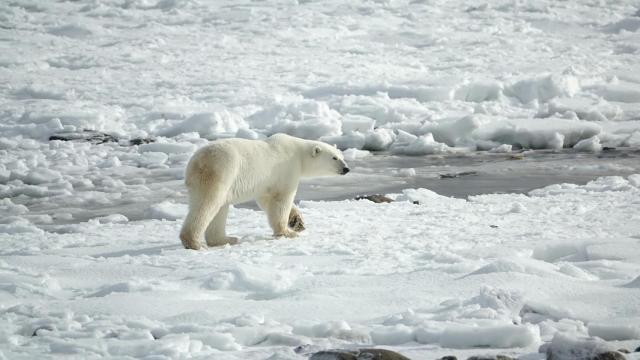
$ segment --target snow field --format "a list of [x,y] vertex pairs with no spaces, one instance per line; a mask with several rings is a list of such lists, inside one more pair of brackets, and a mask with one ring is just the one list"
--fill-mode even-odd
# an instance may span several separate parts
[[[277,355],[293,359],[324,348],[358,346],[386,346],[416,358],[431,358],[445,354],[470,354],[484,351],[517,354],[536,353],[541,344],[558,347],[582,337],[597,336],[602,347],[631,346],[639,341],[637,277],[640,272],[637,217],[640,198],[637,176],[601,178],[583,186],[565,184],[536,190],[529,196],[520,194],[471,196],[468,200],[444,197],[426,189],[410,189],[395,195],[397,202],[379,205],[367,201],[305,202],[299,204],[309,230],[296,240],[272,240],[264,214],[248,209],[232,208],[228,227],[231,234],[241,237],[241,244],[197,252],[182,250],[176,237],[182,220],[96,221],[54,226],[38,233],[0,232],[0,281],[2,353],[9,358],[59,354],[78,357],[153,356],[172,358],[213,356],[223,359],[262,359]],[[161,201],[154,208],[160,218],[184,216],[184,206]]]
[[[531,359],[542,359],[547,348],[562,359],[590,356],[604,349],[637,348],[639,339],[640,262],[638,217],[640,176],[634,160],[640,143],[640,25],[637,1],[509,1],[478,3],[463,1],[274,1],[233,3],[187,0],[34,2],[14,0],[0,5],[0,358],[132,358],[303,359],[314,351],[337,347],[384,346],[416,359],[501,353]],[[303,201],[300,205],[308,230],[297,240],[273,240],[263,214],[243,207],[231,209],[229,230],[241,239],[240,245],[193,253],[181,249],[177,234],[185,213],[183,169],[191,154],[210,140],[224,137],[263,138],[279,131],[336,144],[354,166],[349,179],[311,181],[303,186],[327,197],[387,188],[415,187],[393,195],[394,203]],[[413,186],[426,177],[438,179],[452,162],[451,170],[477,170],[463,164],[479,156],[475,151],[489,151],[473,187],[507,174],[533,175],[525,169],[544,169],[544,174],[611,175],[582,185],[557,184],[523,194],[495,194],[456,199]],[[95,144],[47,140],[56,132],[81,133],[85,128],[119,136],[119,143]],[[540,149],[575,157],[551,163],[527,149]],[[155,138],[155,143],[130,146],[128,139]],[[403,155],[422,156],[434,167],[406,160]],[[385,175],[358,162],[382,163]],[[532,188],[523,175],[520,191]],[[524,160],[494,162],[499,157]]]
[[[196,1],[164,1],[133,4],[111,1],[96,3],[33,3],[21,0],[0,5],[8,50],[0,58],[0,76],[6,80],[0,90],[0,134],[6,138],[46,139],[55,132],[88,129],[108,132],[127,138],[154,136],[173,138],[191,132],[208,139],[232,136],[258,138],[281,132],[311,139],[321,139],[345,149],[386,150],[409,155],[512,148],[557,149],[574,147],[577,151],[598,151],[602,147],[638,146],[640,81],[637,75],[638,32],[637,3],[625,0],[605,5],[597,3],[532,1],[476,6],[457,1],[408,2],[345,4],[339,1],[307,2],[269,2],[260,7],[252,3],[224,4]],[[165,158],[150,153],[148,164],[160,164]]]

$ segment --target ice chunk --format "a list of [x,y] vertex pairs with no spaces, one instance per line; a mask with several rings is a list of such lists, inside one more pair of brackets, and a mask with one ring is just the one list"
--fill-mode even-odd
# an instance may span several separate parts
[[342,152],[345,160],[348,161],[360,159],[371,155],[372,154],[368,151],[364,150],[359,150],[355,148],[350,148]]
[[271,107],[253,114],[248,119],[252,126],[258,129],[263,129],[272,134],[280,132],[307,139],[318,139],[324,136],[336,136],[341,135],[342,131],[341,115],[336,111],[331,109],[326,102],[304,99],[298,99],[291,102],[276,104]]
[[197,132],[201,137],[208,138],[214,138],[228,134],[233,135],[241,128],[249,127],[240,115],[231,112],[228,110],[224,109],[219,111],[197,113],[165,130],[158,131],[158,135],[162,136],[171,137],[176,136],[182,133]]
[[361,133],[356,131],[357,132],[351,132],[347,134],[336,136],[325,136],[320,138],[320,140],[329,144],[337,146],[338,148],[342,150],[350,148],[363,149],[365,142],[365,135]]
[[535,100],[541,102],[545,102],[555,97],[562,96],[571,97],[577,93],[580,89],[580,85],[578,81],[574,76],[568,75],[544,75],[536,77],[521,79],[512,84],[508,85],[505,89],[505,95],[512,96],[517,98],[523,103],[528,103]]
[[573,146],[573,149],[584,152],[598,152],[602,150],[602,146],[600,142],[600,140],[598,136],[594,136],[587,139],[586,139],[581,140]]
[[450,148],[446,144],[435,141],[432,134],[428,132],[428,134],[421,136],[413,141],[407,145],[399,145],[394,144],[391,149],[393,154],[414,155],[440,154],[450,151]]
[[489,152],[496,153],[508,153],[512,151],[512,145],[510,144],[501,144],[503,145],[496,146],[489,150]]
[[169,200],[166,200],[160,203],[151,205],[145,212],[145,217],[152,219],[170,220],[172,221],[184,218],[187,213],[187,205],[183,204],[177,204]]
[[405,325],[399,324],[392,326],[384,326],[376,328],[371,331],[371,337],[373,341],[376,345],[397,345],[404,344],[410,342],[415,341],[415,337],[413,329]]
[[470,326],[451,326],[446,328],[440,336],[439,342],[442,347],[457,348],[487,347],[500,348],[526,347],[541,341],[538,326],[527,324],[523,325],[503,324],[505,325]]
[[189,143],[160,143],[152,143],[139,145],[138,149],[141,153],[150,152],[158,152],[167,154],[171,154],[192,153],[196,150],[196,145]]
[[396,136],[392,130],[390,129],[379,128],[372,131],[367,132],[365,138],[365,143],[363,147],[364,150],[377,151],[382,151],[388,149],[390,145],[394,142]]
[[588,326],[588,335],[598,337],[607,341],[618,340],[618,341],[640,339],[640,326],[629,324],[618,324],[590,323]]
[[358,115],[345,115],[342,119],[342,133],[358,132],[363,134],[374,130],[375,120],[372,119],[366,116]]
[[576,334],[558,332],[554,336],[551,342],[541,346],[538,352],[546,353],[549,359],[558,360],[595,359],[600,354],[612,350],[602,339],[593,337],[593,338],[586,337]]

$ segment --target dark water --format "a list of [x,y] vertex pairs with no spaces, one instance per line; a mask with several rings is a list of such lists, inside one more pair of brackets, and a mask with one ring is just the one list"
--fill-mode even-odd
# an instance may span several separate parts
[[[357,195],[374,194],[397,193],[406,188],[427,188],[441,195],[463,198],[473,195],[492,193],[526,193],[534,189],[558,183],[584,184],[598,177],[615,175],[626,176],[635,173],[640,173],[640,149],[614,149],[596,154],[567,151],[558,152],[550,151],[533,151],[506,154],[476,153],[456,155],[408,157],[404,156],[377,155],[350,162],[354,172],[343,177],[318,179],[303,183],[300,187],[297,199],[302,200],[335,200],[351,198]],[[415,176],[404,177],[398,174],[398,169],[415,169]]]

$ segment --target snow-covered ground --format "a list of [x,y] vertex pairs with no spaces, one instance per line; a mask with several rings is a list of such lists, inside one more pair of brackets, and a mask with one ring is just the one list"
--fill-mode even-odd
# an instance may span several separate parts
[[[638,347],[640,339],[640,175],[601,178],[585,185],[553,185],[528,194],[475,195],[467,200],[440,196],[426,189],[407,189],[391,204],[376,204],[366,201],[301,202],[300,207],[309,228],[296,240],[272,240],[265,216],[250,209],[231,209],[229,230],[242,238],[239,245],[200,251],[185,251],[176,240],[181,220],[149,220],[130,222],[118,215],[73,225],[59,225],[47,232],[35,228],[3,226],[0,236],[0,349],[7,359],[39,357],[43,354],[70,354],[82,358],[126,355],[136,357],[162,355],[172,358],[261,359],[303,359],[305,354],[324,348],[385,345],[415,359],[434,359],[445,354],[468,355],[499,353],[515,355],[535,353],[543,342],[551,340],[556,333],[603,337],[613,349]],[[156,212],[184,216],[185,206],[157,206]],[[17,213],[24,209],[4,199],[4,207]]]
[[[640,177],[640,85],[640,5],[635,1],[444,1],[248,1],[162,0],[46,1],[0,1],[0,359],[41,358],[48,356],[249,359],[300,359],[321,348],[386,346],[415,359],[502,353],[539,360],[538,348],[551,340],[559,348],[583,336],[596,336],[608,342],[592,346],[634,349],[640,345]],[[198,252],[182,250],[177,235],[185,211],[184,166],[194,150],[218,137],[261,138],[277,132],[327,141],[343,149],[354,171],[345,177],[304,182],[298,199],[308,230],[296,240],[272,240],[264,215],[248,207],[231,210],[229,232],[241,237],[240,245]],[[120,141],[104,143],[47,141],[52,134],[89,129],[116,135]],[[398,201],[388,204],[343,200],[370,193],[394,193]],[[153,138],[156,142],[131,146],[129,139]]]

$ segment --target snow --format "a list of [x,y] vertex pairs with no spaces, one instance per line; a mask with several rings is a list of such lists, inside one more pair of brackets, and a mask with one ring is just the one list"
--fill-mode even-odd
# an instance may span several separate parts
[[[639,254],[633,251],[639,232],[636,222],[627,220],[639,211],[640,188],[632,183],[633,176],[600,178],[585,185],[559,186],[570,191],[538,190],[533,197],[520,194],[486,194],[463,199],[450,198],[426,189],[407,189],[391,203],[381,205],[365,201],[300,202],[299,206],[308,229],[296,240],[272,240],[264,215],[253,209],[231,208],[228,229],[240,239],[240,244],[196,252],[182,250],[177,237],[186,206],[166,200],[151,206],[145,219],[133,221],[117,214],[76,224],[47,226],[46,231],[24,220],[2,224],[0,236],[0,290],[3,355],[68,354],[95,357],[166,355],[170,356],[222,356],[230,359],[267,358],[289,347],[304,346],[321,349],[349,346],[386,346],[418,359],[447,354],[471,354],[481,348],[533,355],[545,343],[560,354],[609,348],[607,341],[640,341],[636,322],[640,319],[636,279],[640,271]],[[17,218],[30,215],[8,198],[2,205]],[[291,358],[305,358],[302,352]]]
[[[545,1],[471,6],[461,1],[432,3],[414,2],[373,3],[357,6],[331,1],[316,3],[287,2],[255,8],[243,3],[231,7],[199,1],[183,1],[41,4],[19,1],[1,5],[8,47],[16,50],[0,56],[0,69],[7,84],[1,89],[2,123],[0,129],[3,136],[44,140],[54,132],[93,129],[127,137],[144,136],[175,137],[192,131],[207,139],[239,135],[253,138],[281,132],[312,139],[347,136],[356,132],[369,140],[348,142],[359,149],[384,150],[394,141],[382,132],[403,130],[420,137],[432,132],[435,140],[450,147],[481,148],[488,129],[501,134],[494,147],[504,145],[555,149],[572,146],[595,135],[612,140],[606,146],[626,146],[623,139],[640,129],[637,120],[640,89],[633,58],[639,25],[633,1],[619,1],[609,7],[599,3],[558,3]],[[528,137],[548,140],[523,142],[517,132],[509,133],[513,123],[572,118],[581,119],[560,133],[566,140],[550,138],[546,126],[531,128]],[[449,128],[453,124],[478,114],[489,114],[490,118],[465,129]],[[609,122],[637,121],[620,133]],[[581,134],[580,128],[597,124],[595,132]],[[595,61],[591,54],[606,54],[607,63]],[[569,142],[566,132],[576,133]],[[598,22],[588,22],[597,14]]]
[[[538,0],[472,3],[461,1],[276,1],[224,3],[195,0],[33,2],[18,0],[0,3],[0,302],[0,358],[138,358],[305,359],[316,350],[384,346],[416,359],[501,353],[533,359],[551,351],[560,359],[572,359],[622,347],[634,349],[640,340],[640,263],[639,238],[640,170],[637,149],[640,145],[640,26],[636,1],[592,2]],[[342,149],[352,171],[345,177],[311,180],[300,185],[299,207],[308,229],[296,240],[272,239],[264,214],[250,204],[230,209],[229,234],[240,237],[240,244],[196,252],[182,250],[177,236],[187,209],[183,170],[192,153],[212,139],[235,137],[260,140],[277,132],[325,141]],[[53,134],[86,134],[85,129],[114,135],[113,142],[48,141]],[[357,194],[385,194],[397,201],[381,204],[350,200]],[[444,179],[443,174],[475,174]]]

